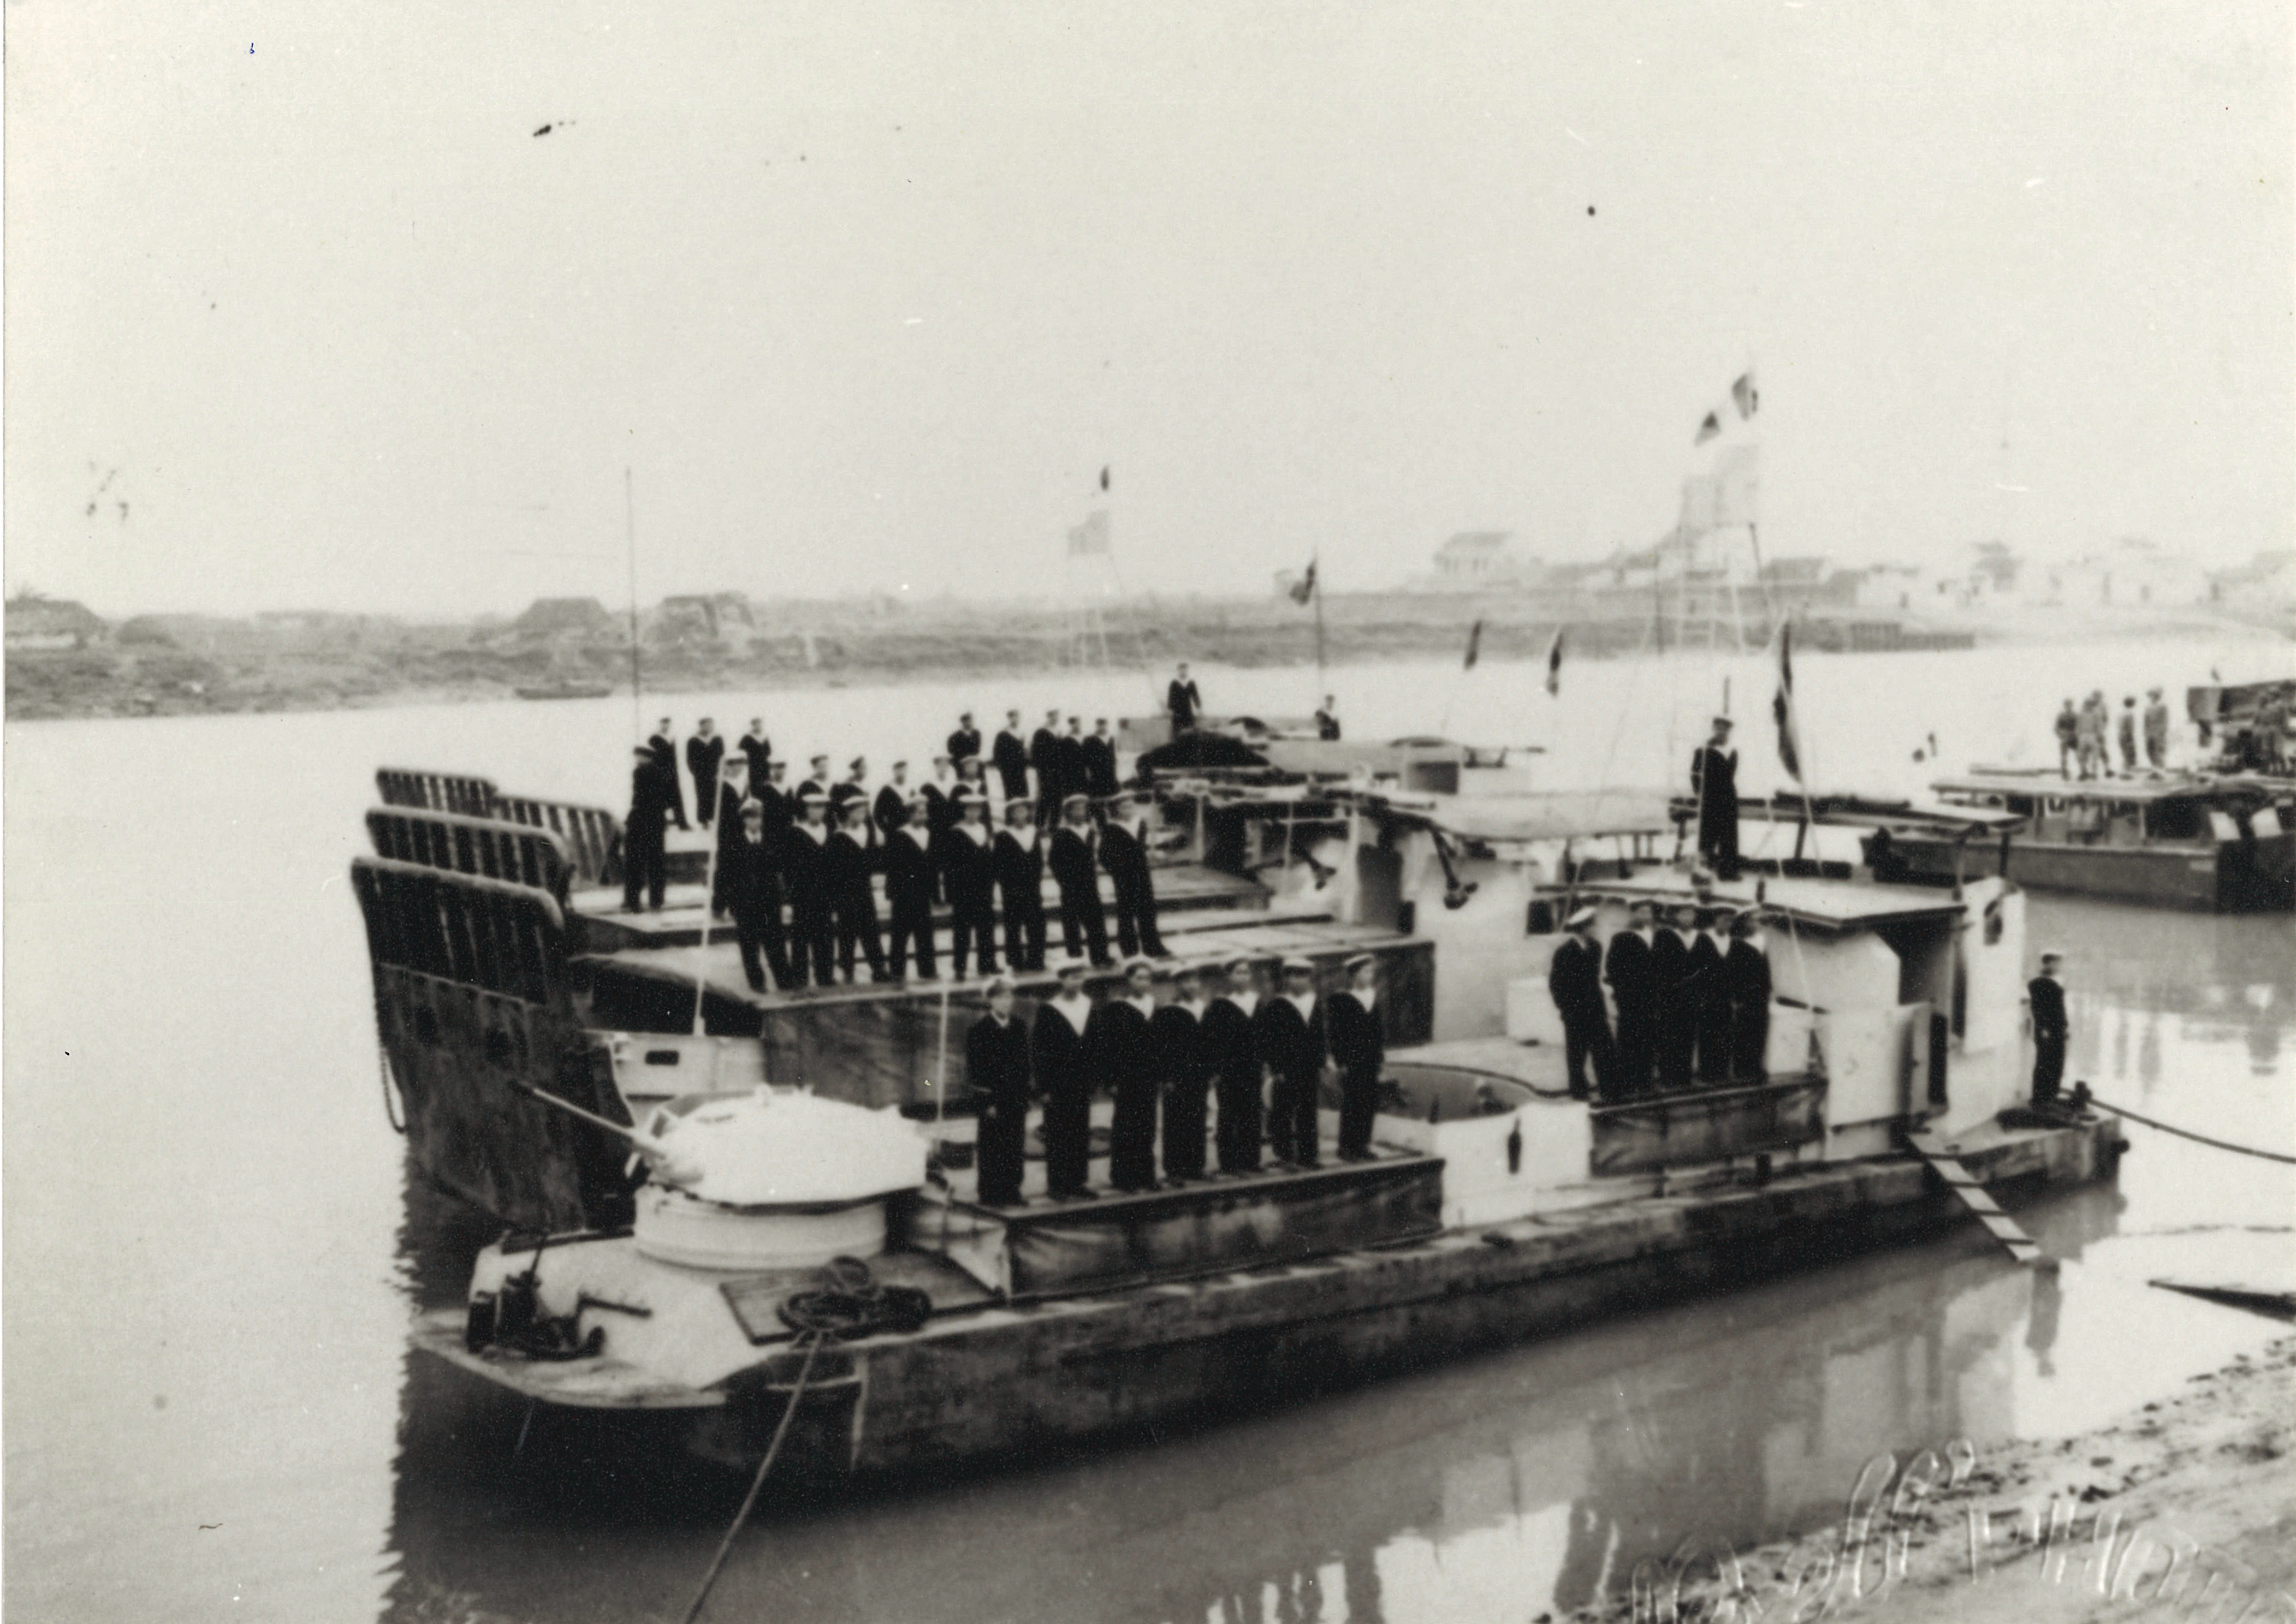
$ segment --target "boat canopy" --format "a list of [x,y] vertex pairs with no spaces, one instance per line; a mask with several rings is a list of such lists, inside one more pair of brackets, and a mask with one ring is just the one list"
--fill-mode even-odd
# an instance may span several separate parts
[[2124,804],[2147,804],[2172,799],[2211,799],[2227,795],[2238,796],[2251,787],[2205,778],[2188,778],[2138,781],[2067,781],[2050,774],[2030,776],[1980,774],[1937,782],[1931,787],[1941,796],[2009,796]]
[[1588,881],[1573,888],[1578,897],[1610,896],[1627,900],[1650,899],[1667,906],[1686,904],[1738,908],[1760,907],[1828,931],[1838,931],[1915,920],[1955,918],[1968,911],[1966,902],[1940,888],[1803,877],[1749,877],[1696,889],[1677,873],[1660,868],[1641,871],[1630,876]]

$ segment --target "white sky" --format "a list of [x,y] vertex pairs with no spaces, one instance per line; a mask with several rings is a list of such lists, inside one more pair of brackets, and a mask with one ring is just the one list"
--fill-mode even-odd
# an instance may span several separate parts
[[6,581],[84,598],[101,611],[316,606],[414,612],[514,610],[542,593],[624,598],[623,467],[635,466],[642,590],[1022,592],[1056,586],[1062,538],[1112,464],[1119,565],[1131,586],[1251,592],[1317,548],[1335,589],[1399,580],[1454,529],[1510,528],[1549,559],[1644,544],[1672,521],[1692,429],[1751,356],[1762,382],[1766,552],[1908,557],[1992,533],[2047,553],[2137,533],[2215,563],[2290,542],[2296,446],[2292,401],[2291,9],[2276,0],[2108,6],[2053,0],[1509,6],[1265,4],[308,4],[22,1],[6,6]]

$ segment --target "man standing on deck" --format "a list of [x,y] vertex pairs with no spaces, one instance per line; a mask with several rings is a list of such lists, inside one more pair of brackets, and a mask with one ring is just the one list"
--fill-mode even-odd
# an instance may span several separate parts
[[1093,1008],[1084,991],[1085,963],[1072,954],[1059,964],[1057,995],[1039,1006],[1031,1035],[1031,1061],[1037,1087],[1044,1101],[1043,1125],[1048,1192],[1054,1201],[1095,1198],[1088,1188],[1092,1076],[1085,1062],[1084,1037]]
[[1572,1098],[1587,1099],[1598,1093],[1607,1098],[1619,1087],[1614,1076],[1612,1038],[1602,991],[1602,950],[1593,936],[1598,910],[1588,905],[1574,910],[1565,921],[1566,935],[1552,956],[1548,979],[1550,995],[1564,1026],[1567,1087]]
[[702,828],[711,827],[716,811],[716,791],[720,765],[726,754],[726,742],[714,732],[714,718],[704,717],[697,724],[697,733],[685,742],[685,762],[694,785],[695,816]]
[[719,857],[721,887],[735,922],[741,964],[750,989],[760,993],[767,988],[766,970],[771,969],[773,987],[785,989],[792,985],[791,967],[786,955],[782,916],[780,857],[764,833],[764,808],[752,800],[728,815],[741,830]]
[[1148,821],[1153,800],[1143,791],[1127,801],[1120,798],[1111,806],[1111,817],[1101,833],[1100,858],[1111,880],[1115,903],[1117,936],[1119,951],[1128,956],[1141,952],[1153,957],[1168,956],[1159,931],[1148,845]]
[[753,791],[766,782],[767,764],[773,759],[770,743],[765,733],[761,718],[751,718],[748,730],[738,742],[737,748],[749,762],[749,783]]
[[1687,903],[1674,909],[1670,928],[1659,930],[1652,944],[1651,963],[1657,1015],[1656,1080],[1663,1089],[1685,1089],[1693,1080],[1698,1014],[1703,990],[1690,948],[1697,935],[1697,909]]
[[1332,1062],[1340,1072],[1338,1156],[1343,1162],[1371,1160],[1370,1142],[1375,1117],[1379,1081],[1384,1061],[1383,1027],[1376,994],[1376,962],[1373,955],[1360,952],[1345,961],[1350,985],[1323,1000],[1324,1021]]
[[947,750],[953,764],[980,756],[983,739],[970,710],[960,716],[958,727],[947,738]]
[[1110,735],[1107,718],[1097,718],[1094,734],[1083,740],[1080,746],[1085,792],[1097,800],[1114,796],[1118,790],[1117,761],[1114,739]]
[[929,841],[951,826],[955,822],[954,798],[957,784],[950,770],[949,759],[945,754],[933,757],[932,777],[920,788],[925,806],[924,833]]
[[1156,1010],[1150,1025],[1162,1094],[1162,1164],[1166,1183],[1179,1186],[1205,1175],[1208,1099],[1212,1074],[1202,1023],[1208,1008],[1201,999],[1200,972],[1193,966],[1182,966],[1174,972],[1175,999]]
[[1315,714],[1318,739],[1335,742],[1341,738],[1341,726],[1337,714],[1334,696],[1326,693],[1321,705]]
[[1089,794],[1086,754],[1080,717],[1071,716],[1067,718],[1066,730],[1058,741],[1057,750],[1063,786],[1063,795],[1080,793]]
[[965,980],[969,956],[976,960],[980,975],[992,975],[998,970],[994,939],[995,835],[988,824],[988,803],[986,796],[960,790],[956,798],[959,822],[942,837],[943,853],[940,865],[946,892],[953,915],[952,956],[955,978]]
[[1284,992],[1260,1004],[1257,1017],[1260,1051],[1272,1073],[1270,1140],[1276,1163],[1303,1169],[1319,1166],[1319,1090],[1326,1048],[1312,963],[1301,957],[1283,961]]
[[889,782],[878,790],[872,805],[872,819],[881,841],[909,817],[914,792],[906,783],[906,760],[896,760],[890,766]]
[[1761,944],[1759,915],[1751,909],[1739,913],[1731,923],[1729,947],[1723,960],[1722,981],[1730,1013],[1731,1079],[1740,1083],[1760,1083],[1767,1078],[1766,1055],[1773,987],[1771,966]]
[[2057,1098],[2065,1062],[2069,1028],[2063,989],[2057,975],[2062,956],[2055,952],[2044,952],[2039,958],[2039,974],[2029,983],[2029,998],[2035,1048],[2032,1098],[2035,1103],[2051,1103]]
[[1629,928],[1616,933],[1609,943],[1603,976],[1611,987],[1617,1011],[1617,1050],[1612,1090],[1619,1098],[1631,1098],[1647,1092],[1651,1086],[1656,1053],[1657,986],[1652,961],[1656,938],[1656,904],[1645,899],[1632,903]]
[[919,980],[938,979],[931,915],[936,858],[931,849],[923,796],[914,794],[885,836],[884,853],[885,888],[890,921],[890,971],[895,979],[906,979],[910,947],[914,945]]
[[832,876],[828,870],[827,800],[824,795],[801,791],[797,798],[798,817],[783,845],[783,876],[789,897],[793,935],[792,985],[800,988],[810,983],[826,988],[833,980]]
[[1152,988],[1153,968],[1149,960],[1136,956],[1125,964],[1125,991],[1103,1001],[1087,1020],[1084,1043],[1091,1074],[1110,1089],[1115,1102],[1110,1140],[1109,1183],[1119,1193],[1137,1193],[1156,1190],[1155,1159],[1160,1073],[1151,1031],[1155,1008]]
[[[861,845],[870,867],[874,867],[874,853],[879,842],[878,833],[867,816],[872,797],[867,785],[866,758],[856,757],[849,764],[848,776],[832,788],[828,796],[832,809],[832,828],[849,832]],[[852,816],[857,807],[861,816]]]
[[2138,722],[2136,696],[2124,695],[2124,704],[2118,721],[2118,741],[2123,759],[2125,776],[2135,778],[2138,767]]
[[754,770],[750,781],[749,793],[764,809],[766,835],[779,852],[784,837],[797,820],[797,807],[785,784],[786,762],[768,759],[761,768]]
[[995,845],[995,874],[1004,923],[1006,965],[1013,971],[1042,971],[1045,964],[1046,925],[1041,894],[1045,868],[1045,849],[1042,833],[1035,824],[1033,804],[1025,796],[1008,800],[1005,808],[1006,827],[998,832]]
[[1697,911],[1698,935],[1691,946],[1691,957],[1696,972],[1695,1077],[1702,1087],[1718,1087],[1726,1085],[1732,1075],[1732,1009],[1724,980],[1724,963],[1730,945],[1726,932],[1729,910],[1702,907]]
[[818,753],[810,758],[808,777],[799,785],[798,794],[800,800],[808,796],[819,796],[827,804],[832,786],[829,754]]
[[1068,788],[1062,781],[1059,767],[1060,749],[1059,713],[1056,709],[1047,712],[1045,723],[1032,734],[1029,750],[1029,762],[1037,775],[1037,818],[1040,825],[1049,830],[1058,823]]
[[823,851],[834,918],[840,973],[848,985],[854,980],[857,945],[866,960],[873,982],[883,982],[887,978],[871,876],[865,797],[857,792],[849,797],[831,820],[832,826]]
[[2080,721],[2070,699],[2066,697],[2054,721],[2054,731],[2060,752],[2060,771],[2062,779],[2070,780],[2073,776],[2074,763],[2079,759]]
[[685,808],[682,782],[677,767],[677,754],[672,718],[665,717],[659,719],[656,732],[648,739],[647,747],[662,763],[668,771],[668,803],[674,822],[680,830],[691,829]]
[[1027,799],[1029,793],[1028,776],[1029,751],[1021,733],[1021,714],[1018,709],[1007,709],[1005,726],[1000,729],[992,744],[992,761],[998,774],[1004,800],[1008,803]]
[[750,798],[746,787],[748,766],[746,758],[738,752],[726,756],[719,766],[719,782],[716,789],[716,880],[710,901],[713,913],[721,915],[727,913],[729,852],[744,833],[741,809]]
[[2148,702],[2144,714],[2144,739],[2148,764],[2154,770],[2165,769],[2168,762],[2170,726],[2169,710],[2164,701],[2162,689],[2155,687],[2148,691]]
[[2106,731],[2109,719],[2107,709],[2101,690],[2093,690],[2084,701],[2078,718],[2077,752],[2079,764],[2079,778],[2084,781],[2110,775],[2110,760],[2106,741]]
[[1732,721],[1726,717],[1716,716],[1710,739],[1693,754],[1691,768],[1691,786],[1698,802],[1698,849],[1711,865],[1718,879],[1735,879],[1739,859],[1738,835],[1738,800],[1734,781],[1737,754],[1730,745]]
[[988,1012],[968,1031],[965,1051],[967,1083],[978,1105],[978,1199],[986,1207],[1008,1208],[1026,1205],[1022,1193],[1027,1119],[1031,1101],[1030,1033],[1013,1018],[1015,988],[1011,980],[999,975],[988,986]]
[[1175,739],[1194,727],[1201,709],[1201,696],[1196,685],[1190,677],[1186,661],[1177,663],[1176,677],[1168,686],[1165,708],[1170,718],[1172,734]]
[[1218,1116],[1215,1133],[1221,1173],[1242,1174],[1259,1169],[1263,1136],[1264,1060],[1259,1052],[1256,1020],[1259,998],[1253,980],[1253,963],[1250,957],[1237,956],[1226,964],[1226,989],[1210,1003],[1203,1017],[1202,1038],[1215,1078]]
[[1100,831],[1091,817],[1088,800],[1080,793],[1067,796],[1063,803],[1063,822],[1051,835],[1046,860],[1059,888],[1061,918],[1064,947],[1071,956],[1085,947],[1096,968],[1109,965],[1105,915],[1098,890]]
[[647,744],[636,747],[636,762],[633,769],[631,808],[625,823],[623,848],[625,911],[638,912],[642,893],[655,912],[662,906],[666,885],[665,819],[674,808],[678,791],[675,760]]

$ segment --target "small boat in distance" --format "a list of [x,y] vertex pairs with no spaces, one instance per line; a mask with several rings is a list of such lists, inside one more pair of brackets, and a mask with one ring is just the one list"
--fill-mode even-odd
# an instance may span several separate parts
[[517,685],[514,691],[520,698],[529,700],[586,700],[610,697],[614,690],[610,685],[560,679],[538,684]]

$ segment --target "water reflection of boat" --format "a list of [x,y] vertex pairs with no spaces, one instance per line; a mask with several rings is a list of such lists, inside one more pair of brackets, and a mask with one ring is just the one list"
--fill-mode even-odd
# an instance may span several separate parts
[[[941,1062],[944,1023],[972,1018],[981,989],[855,985],[799,997],[748,989],[729,945],[694,950],[706,923],[699,886],[678,886],[673,908],[631,914],[554,828],[599,829],[602,817],[430,774],[389,773],[370,824],[380,856],[356,862],[382,1036],[423,1174],[525,1232],[480,1254],[466,1309],[424,1316],[417,1347],[512,1398],[570,1409],[683,1412],[703,1453],[753,1460],[800,1385],[799,1300],[816,1287],[811,1273],[758,1261],[713,1272],[660,1245],[623,1173],[629,1129],[676,1096],[753,1092],[764,1079],[803,1078],[851,1111],[901,1111],[943,1148],[939,1176],[884,1205],[879,1277],[922,1296],[926,1323],[883,1325],[820,1357],[791,1433],[792,1465],[839,1477],[889,1474],[1130,1433],[1311,1392],[1908,1238],[1953,1221],[1948,1199],[1898,1136],[1924,1123],[1983,1179],[2082,1179],[2111,1171],[2120,1142],[2109,1118],[2012,1128],[1999,1120],[2025,1093],[2020,1029],[2024,898],[1996,880],[1948,891],[1873,884],[1814,863],[1773,863],[1720,882],[1658,859],[1670,821],[1663,795],[1538,796],[1504,758],[1374,746],[1350,764],[1320,743],[1313,776],[1232,785],[1193,776],[1162,786],[1163,833],[1182,848],[1162,889],[1202,905],[1166,923],[1182,960],[1301,956],[1325,975],[1358,951],[1378,961],[1393,1081],[1367,1162],[1243,1177],[1074,1206],[983,1207],[972,1185],[961,1072]],[[1568,1097],[1540,988],[1565,902],[1593,903],[1606,935],[1637,902],[1765,906],[1781,929],[1768,1045],[1755,1082],[1588,1107]],[[786,1220],[734,1205],[722,1216],[734,1227]],[[1022,978],[1023,1013],[1049,989],[1037,974]],[[807,1202],[878,1200],[823,1185]],[[534,811],[515,824],[483,814],[512,805]],[[1570,857],[1598,836],[1616,857]]]

